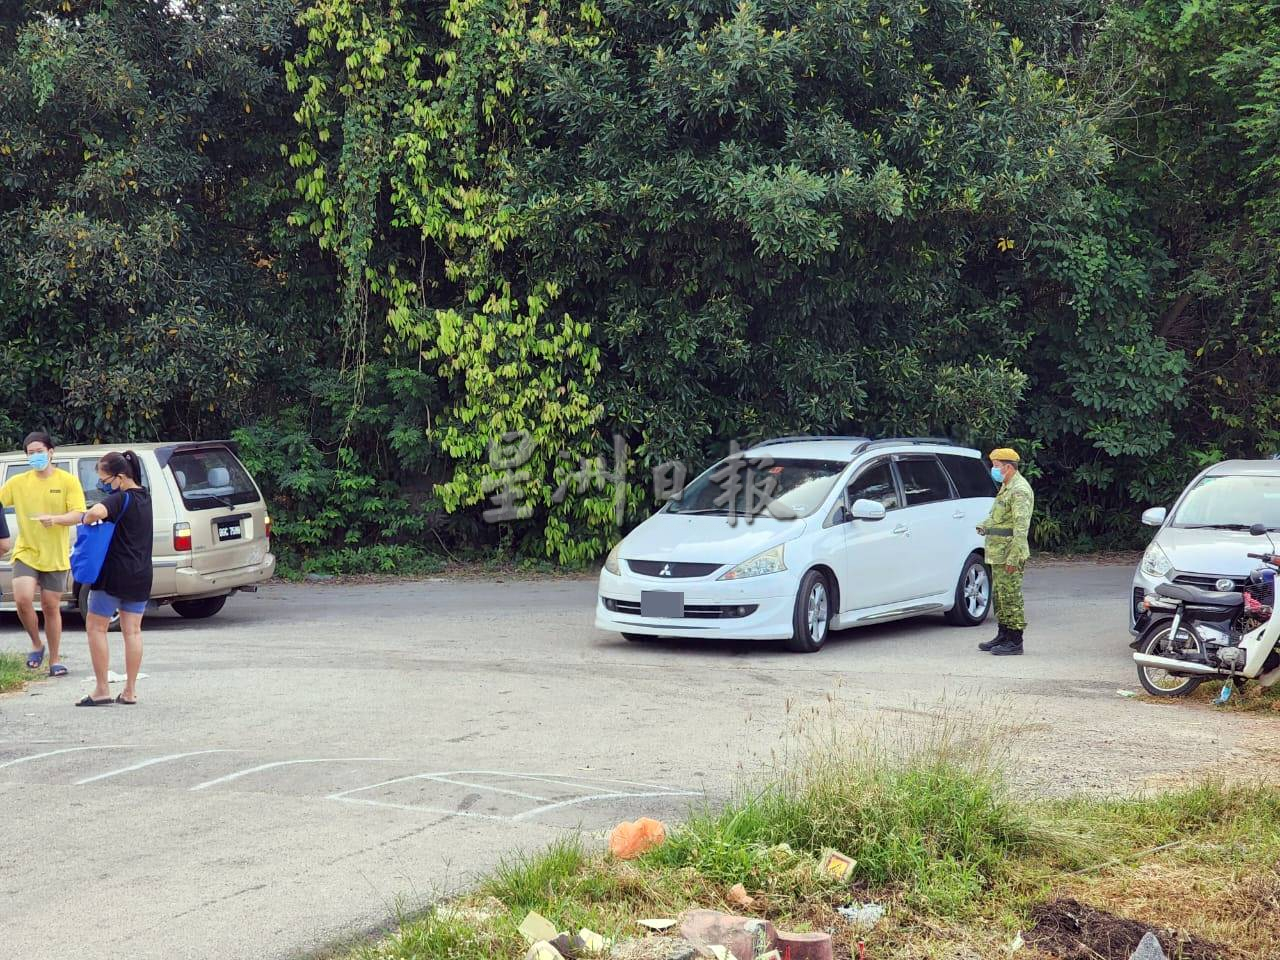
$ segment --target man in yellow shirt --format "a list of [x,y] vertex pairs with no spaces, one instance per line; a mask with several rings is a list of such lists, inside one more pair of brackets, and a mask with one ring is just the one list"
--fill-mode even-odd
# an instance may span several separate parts
[[27,661],[28,668],[36,669],[43,663],[47,647],[40,640],[39,620],[34,606],[37,587],[40,591],[51,676],[65,676],[68,670],[59,660],[61,633],[61,601],[67,588],[70,565],[70,528],[81,523],[86,507],[85,495],[77,477],[52,465],[54,444],[48,434],[35,431],[23,442],[31,469],[10,478],[0,489],[0,505],[14,508],[17,525],[17,544],[13,557],[13,591],[18,614],[31,639],[32,649]]

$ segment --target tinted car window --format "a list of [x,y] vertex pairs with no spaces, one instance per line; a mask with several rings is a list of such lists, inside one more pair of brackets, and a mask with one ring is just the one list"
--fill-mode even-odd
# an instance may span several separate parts
[[[105,495],[97,489],[98,476],[97,469],[98,457],[81,458],[77,465],[77,474],[84,492],[87,505],[91,506],[103,500]],[[142,467],[144,474],[142,484],[145,487],[149,486],[144,463]]]
[[910,458],[899,460],[897,464],[907,506],[920,505],[950,499],[951,491],[947,476],[935,458]]
[[882,504],[887,511],[899,507],[898,496],[889,463],[885,461],[867,468],[853,481],[848,490],[848,498],[850,506],[859,499],[867,499]]
[[228,448],[211,448],[176,452],[171,458],[168,465],[176,481],[186,508],[193,510],[206,510],[257,502],[260,496],[250,477],[234,454]]
[[940,458],[955,485],[960,498],[992,497],[996,493],[996,488],[987,469],[979,458],[950,454],[941,454]]
[[665,509],[668,513],[754,517],[776,505],[778,516],[808,516],[821,506],[847,464],[840,461],[801,459],[774,459],[770,457],[747,457],[740,455],[726,459],[691,482],[679,499],[671,501]]

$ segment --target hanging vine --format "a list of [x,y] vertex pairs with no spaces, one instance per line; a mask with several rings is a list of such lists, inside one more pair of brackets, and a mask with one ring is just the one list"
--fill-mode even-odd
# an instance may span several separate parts
[[[431,435],[454,465],[453,476],[436,489],[447,511],[458,511],[518,494],[519,504],[506,519],[533,520],[544,553],[562,563],[583,563],[605,550],[612,536],[620,503],[637,495],[625,485],[626,464],[601,462],[600,407],[590,396],[601,362],[588,325],[555,310],[556,285],[509,268],[519,240],[520,211],[509,198],[510,156],[528,144],[529,124],[521,110],[522,60],[530,36],[548,32],[546,9],[530,20],[528,6],[518,0],[449,0],[435,21],[413,16],[402,1],[316,0],[300,15],[308,43],[289,66],[286,80],[301,100],[296,116],[302,132],[289,153],[301,205],[293,218],[338,259],[344,283],[342,317],[357,385],[370,336],[370,311],[379,311],[389,345],[407,347],[434,364],[451,400]],[[586,3],[573,16],[583,23],[599,22],[594,6]],[[516,460],[499,453],[504,442],[515,442]],[[591,43],[589,30],[564,41]]]

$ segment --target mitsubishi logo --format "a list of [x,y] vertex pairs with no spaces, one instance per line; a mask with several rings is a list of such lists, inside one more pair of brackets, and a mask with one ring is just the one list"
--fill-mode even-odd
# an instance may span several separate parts
[[670,564],[665,564],[658,574],[661,576],[668,577],[672,576]]

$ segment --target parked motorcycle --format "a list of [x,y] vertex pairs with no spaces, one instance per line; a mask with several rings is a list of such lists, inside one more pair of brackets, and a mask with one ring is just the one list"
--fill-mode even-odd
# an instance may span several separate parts
[[[1145,598],[1144,605],[1151,615],[1150,622],[1132,646],[1141,686],[1151,695],[1163,697],[1185,697],[1207,679],[1230,680],[1238,687],[1253,679],[1268,688],[1280,679],[1280,616],[1274,616],[1276,572],[1280,570],[1280,559],[1272,542],[1272,553],[1247,553],[1264,564],[1251,574],[1242,591],[1211,591],[1180,584],[1163,584]],[[1255,536],[1268,536],[1267,526],[1259,524],[1249,530]]]

